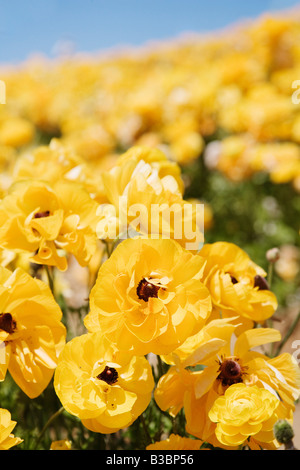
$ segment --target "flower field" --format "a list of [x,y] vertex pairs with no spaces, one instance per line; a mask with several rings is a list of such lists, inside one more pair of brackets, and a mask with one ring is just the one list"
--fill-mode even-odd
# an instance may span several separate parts
[[99,55],[77,54],[52,60],[36,56],[16,66],[0,66],[0,79],[5,85],[5,103],[0,105],[0,450],[6,450],[274,450],[300,447],[300,321],[300,14],[267,15],[209,36],[195,35],[134,49]]

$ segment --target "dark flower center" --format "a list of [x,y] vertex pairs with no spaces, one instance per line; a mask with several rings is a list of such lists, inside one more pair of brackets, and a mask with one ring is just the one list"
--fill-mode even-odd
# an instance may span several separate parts
[[4,314],[0,314],[0,330],[6,331],[7,333],[11,334],[15,331],[16,327],[16,321],[15,321],[10,313],[2,313]]
[[219,362],[220,366],[218,371],[219,373],[217,379],[221,381],[223,386],[228,386],[234,384],[239,383],[243,381],[242,376],[244,373],[244,368],[240,364],[238,358],[229,358]]
[[153,284],[143,278],[139,283],[137,287],[137,294],[139,298],[147,302],[149,298],[149,297],[153,297],[157,298],[160,287]]
[[265,278],[259,275],[256,275],[254,278],[254,287],[258,287],[259,290],[268,290],[270,289],[268,284]]
[[118,373],[116,370],[116,369],[106,366],[104,370],[97,376],[97,378],[104,381],[108,384],[111,385],[117,382],[118,378]]
[[43,211],[35,213],[34,218],[42,218],[50,216],[50,211],[46,210],[48,211]]

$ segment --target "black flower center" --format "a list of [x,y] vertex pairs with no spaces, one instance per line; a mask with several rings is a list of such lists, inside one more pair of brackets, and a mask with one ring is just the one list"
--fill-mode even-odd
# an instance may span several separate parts
[[111,385],[117,382],[118,378],[118,373],[116,370],[116,369],[106,366],[104,370],[97,376],[97,378],[104,381],[108,384]]
[[229,358],[219,362],[220,367],[218,371],[219,373],[217,379],[221,381],[223,386],[227,386],[238,383],[243,382],[243,378],[242,377],[245,372],[245,368],[243,368],[239,362],[239,358]]
[[158,292],[160,288],[159,286],[155,285],[143,278],[139,283],[137,287],[137,294],[139,298],[147,302],[149,298],[149,297],[153,297],[157,298],[158,296]]
[[2,313],[4,314],[0,314],[0,330],[6,331],[7,333],[11,334],[15,331],[16,327],[16,321],[15,321],[10,313]]
[[34,218],[42,218],[50,216],[50,211],[46,210],[48,211],[43,211],[35,213]]

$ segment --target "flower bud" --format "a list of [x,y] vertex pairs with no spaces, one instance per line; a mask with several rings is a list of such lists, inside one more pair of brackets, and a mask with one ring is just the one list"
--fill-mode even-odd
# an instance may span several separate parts
[[275,247],[267,251],[266,255],[266,259],[270,262],[274,263],[278,260],[280,256],[280,252],[278,248]]
[[289,422],[283,419],[280,419],[275,423],[274,428],[274,433],[275,437],[280,444],[286,444],[292,440],[294,436],[294,432],[292,427]]

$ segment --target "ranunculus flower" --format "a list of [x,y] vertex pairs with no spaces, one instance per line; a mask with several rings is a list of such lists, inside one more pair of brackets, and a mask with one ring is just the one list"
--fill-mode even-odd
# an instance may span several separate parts
[[238,315],[237,323],[242,323],[239,330],[253,327],[254,322],[262,323],[273,315],[277,308],[277,299],[273,292],[271,292],[265,278],[266,274],[264,270],[252,261],[244,251],[233,243],[225,242],[218,242],[210,244],[205,244],[199,253],[207,262],[205,266],[204,275],[203,279],[211,294],[215,314],[218,318],[220,314],[224,317],[230,317]]
[[96,197],[99,191],[102,196],[101,185],[101,171],[96,171],[92,165],[83,158],[76,154],[73,147],[63,144],[59,139],[53,138],[48,145],[44,145],[36,147],[30,152],[20,154],[13,169],[13,181],[32,180],[40,180],[45,181],[51,184],[55,184],[58,180],[63,181],[73,181],[82,184],[87,190],[91,194]]
[[41,394],[52,378],[59,354],[65,344],[66,330],[61,321],[62,313],[46,283],[32,277],[19,267],[13,272],[1,267],[0,272],[0,302],[1,306],[0,321],[0,381],[4,380],[8,369],[17,384],[30,398],[34,398]]
[[16,437],[11,433],[17,423],[11,420],[11,413],[6,409],[0,408],[0,450],[7,450],[16,445],[20,444],[23,440],[22,438]]
[[184,185],[181,176],[181,171],[180,167],[177,162],[168,159],[164,152],[157,148],[144,146],[135,145],[128,150],[117,159],[116,165],[121,167],[129,161],[133,164],[137,165],[142,160],[146,163],[151,165],[152,168],[157,171],[159,177],[163,178],[166,176],[170,175],[175,178],[181,192],[185,191],[184,190]]
[[72,446],[72,445],[71,441],[70,441],[66,439],[62,440],[54,441],[51,443],[50,450],[56,450],[54,451],[61,450],[71,450]]
[[189,338],[176,350],[168,356],[162,356],[163,360],[171,365],[167,373],[160,378],[154,395],[157,403],[162,410],[170,412],[173,417],[184,407],[187,432],[214,445],[219,445],[215,441],[215,426],[208,418],[208,412],[216,398],[223,395],[227,389],[238,383],[242,383],[250,387],[254,385],[267,389],[279,398],[277,413],[279,417],[292,420],[296,401],[300,395],[300,370],[294,358],[288,352],[271,359],[255,349],[261,346],[280,340],[280,334],[277,330],[268,328],[258,328],[245,331],[236,338],[235,333],[238,326],[232,323],[231,319],[211,320],[194,336]]
[[56,266],[63,271],[67,269],[67,261],[66,254],[73,254],[77,260],[82,266],[86,266],[96,250],[97,239],[95,230],[96,222],[96,212],[98,205],[81,185],[71,182],[60,181],[52,185],[39,181],[29,181],[15,183],[12,187],[10,193],[0,202],[0,246],[18,252],[32,253],[32,261],[39,264]]
[[102,178],[105,198],[99,208],[98,214],[100,218],[97,227],[97,234],[100,239],[112,240],[118,236],[124,237],[124,233],[134,233],[157,238],[173,238],[185,248],[197,252],[203,244],[204,207],[185,201],[182,196],[182,186],[180,182],[178,173],[160,157],[160,151],[155,162],[156,152],[152,150],[140,149],[140,151],[134,150],[125,154],[121,160],[121,164],[115,166],[109,171],[103,173]]
[[160,441],[154,443],[147,446],[145,450],[199,450],[202,444],[202,441],[190,438],[179,436],[181,435],[171,434],[167,439]]
[[111,433],[131,425],[149,404],[154,384],[151,367],[147,360],[143,357],[134,356],[128,353],[121,352],[104,336],[100,333],[89,333],[76,337],[67,343],[60,356],[58,365],[55,372],[54,381],[55,390],[65,409],[82,420],[83,425],[94,432]]
[[100,268],[97,279],[90,296],[90,311],[84,320],[85,325],[89,332],[102,331],[114,343],[118,344],[119,348],[127,351],[131,350],[139,354],[146,354],[150,352],[157,354],[169,353],[183,342],[189,336],[196,333],[203,326],[211,311],[211,302],[209,292],[201,281],[204,266],[204,262],[202,258],[185,250],[174,240],[157,240],[138,238],[122,241],[109,258]]
[[274,425],[277,420],[276,410],[279,404],[279,398],[268,390],[254,386],[248,387],[242,383],[230,386],[226,391],[224,396],[217,398],[208,414],[211,421],[217,423],[215,432],[218,440],[224,445],[232,447],[243,445],[256,446],[256,449],[275,444],[275,440],[273,430]]

